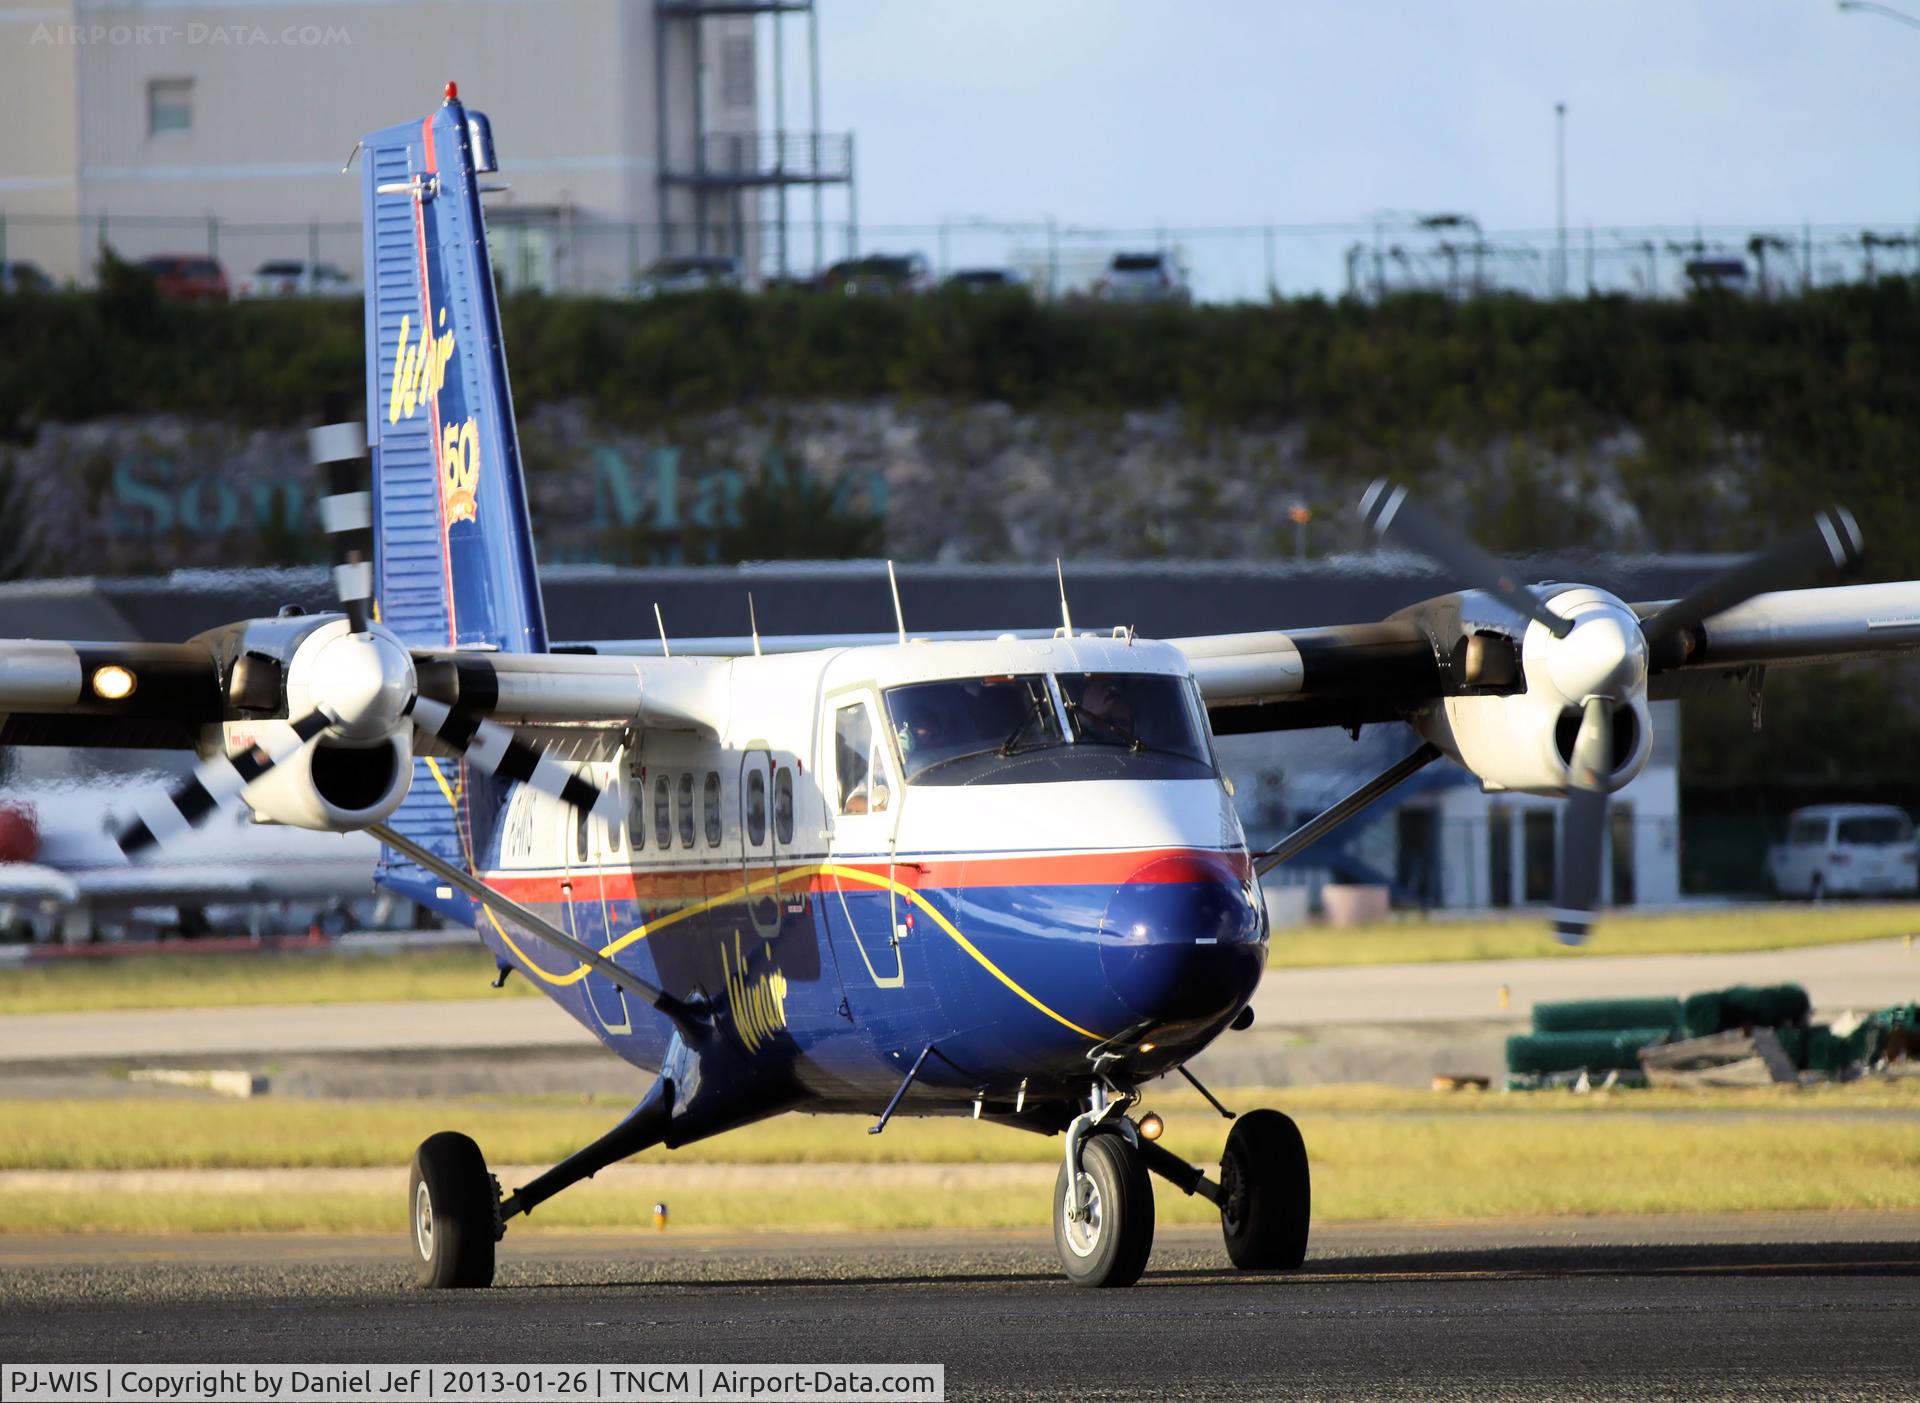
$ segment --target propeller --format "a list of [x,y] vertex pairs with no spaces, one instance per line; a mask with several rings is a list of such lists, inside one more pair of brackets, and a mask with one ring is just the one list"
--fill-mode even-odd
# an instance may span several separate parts
[[1405,487],[1382,477],[1370,486],[1360,502],[1363,516],[1375,534],[1417,550],[1543,627],[1551,637],[1541,651],[1553,688],[1581,709],[1567,778],[1553,918],[1556,935],[1563,943],[1580,944],[1591,929],[1600,900],[1615,707],[1643,695],[1650,666],[1681,662],[1697,645],[1703,622],[1767,590],[1782,587],[1818,569],[1844,575],[1858,564],[1864,549],[1854,516],[1840,505],[1821,510],[1806,529],[1738,562],[1635,626],[1615,609],[1597,609],[1570,617],[1553,611],[1504,564],[1413,501]]
[[136,803],[135,816],[115,831],[116,840],[129,857],[183,836],[221,810],[244,804],[250,786],[330,733],[350,741],[375,742],[409,725],[423,745],[441,743],[495,779],[521,782],[581,811],[618,821],[619,797],[584,778],[544,749],[487,716],[499,700],[493,667],[480,658],[416,659],[397,637],[376,623],[372,592],[373,518],[365,471],[366,443],[361,425],[349,422],[316,429],[308,435],[312,461],[326,469],[330,492],[320,503],[321,524],[329,540],[334,584],[348,629],[300,645],[317,648],[310,661],[287,671],[288,692],[305,691],[313,705],[284,730],[236,755],[214,754],[172,789]]

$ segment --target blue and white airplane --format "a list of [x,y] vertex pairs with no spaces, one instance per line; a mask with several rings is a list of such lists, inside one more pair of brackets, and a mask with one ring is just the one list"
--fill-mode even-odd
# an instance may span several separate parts
[[[363,141],[367,419],[313,433],[334,485],[324,505],[342,611],[238,623],[178,645],[0,642],[0,743],[191,746],[207,758],[179,790],[145,799],[119,836],[134,859],[229,807],[307,829],[370,833],[385,845],[378,882],[477,929],[505,975],[517,970],[654,1081],[622,1123],[554,1168],[504,1194],[472,1139],[442,1132],[419,1146],[410,1187],[412,1242],[422,1285],[467,1288],[492,1282],[497,1243],[513,1220],[603,1166],[656,1146],[676,1147],[789,1110],[964,1115],[1064,1136],[1052,1218],[1065,1274],[1084,1286],[1125,1286],[1145,1268],[1153,1237],[1152,1173],[1219,1205],[1227,1253],[1242,1269],[1296,1268],[1307,1250],[1310,1198],[1308,1156],[1293,1121],[1273,1109],[1238,1116],[1215,1174],[1170,1153],[1137,1090],[1249,1021],[1268,941],[1257,875],[1443,754],[1495,787],[1565,796],[1557,929],[1582,938],[1597,907],[1607,796],[1642,770],[1652,745],[1648,697],[1760,675],[1767,666],[1920,649],[1920,582],[1761,593],[1776,582],[1855,564],[1860,534],[1843,510],[1678,601],[1633,604],[1578,584],[1526,585],[1385,482],[1363,504],[1374,530],[1444,561],[1468,587],[1373,624],[1158,641],[1062,626],[1049,637],[818,640],[646,641],[555,651],[548,642],[482,210],[482,177],[496,169],[490,127],[449,89],[438,110]],[[1405,722],[1416,749],[1272,851],[1250,854],[1214,754],[1214,733]]]

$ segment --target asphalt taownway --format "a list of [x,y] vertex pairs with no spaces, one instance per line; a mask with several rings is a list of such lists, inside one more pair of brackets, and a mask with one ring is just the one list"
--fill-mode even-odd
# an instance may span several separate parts
[[315,1239],[12,1240],[0,1245],[0,1361],[563,1362],[943,1362],[952,1399],[1335,1397],[1614,1398],[1919,1397],[1920,1213],[1322,1229],[1306,1271],[1254,1278],[1227,1271],[1216,1238],[1193,1229],[1163,1234],[1144,1284],[1130,1291],[1078,1292],[1058,1280],[1049,1243],[1033,1237],[736,1240],[531,1238],[505,1249],[499,1283],[490,1292],[434,1295],[408,1290],[395,1242]]

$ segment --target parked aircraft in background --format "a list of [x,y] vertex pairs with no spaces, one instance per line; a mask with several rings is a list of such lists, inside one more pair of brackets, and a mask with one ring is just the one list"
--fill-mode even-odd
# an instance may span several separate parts
[[379,852],[377,841],[362,833],[326,833],[256,822],[245,808],[222,813],[146,863],[130,866],[114,838],[113,809],[124,804],[127,784],[93,780],[83,783],[56,783],[0,790],[0,926],[41,940],[85,941],[114,930],[171,929],[189,935],[208,930],[208,907],[246,907],[245,928],[256,934],[284,932],[289,924],[365,923],[349,914],[351,905],[373,906],[366,896]]

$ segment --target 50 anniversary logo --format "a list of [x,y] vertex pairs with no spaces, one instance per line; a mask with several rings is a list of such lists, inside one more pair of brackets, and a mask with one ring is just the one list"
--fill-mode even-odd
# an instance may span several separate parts
[[[445,307],[438,314],[438,330],[424,325],[418,340],[411,339],[412,317],[401,317],[394,371],[388,397],[388,421],[395,424],[412,417],[423,403],[436,402],[457,347],[454,332],[446,326]],[[470,415],[464,422],[442,426],[438,447],[440,496],[446,526],[476,519],[476,495],[481,469],[478,422]]]

